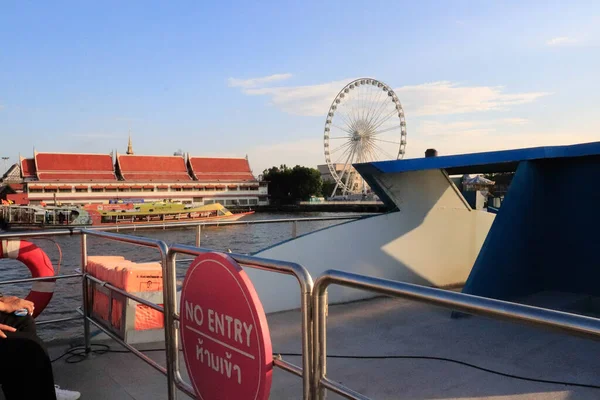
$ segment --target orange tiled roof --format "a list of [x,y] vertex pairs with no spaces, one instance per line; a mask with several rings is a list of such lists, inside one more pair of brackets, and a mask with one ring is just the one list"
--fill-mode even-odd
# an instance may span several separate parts
[[22,158],[21,161],[21,172],[22,176],[24,179],[29,178],[36,178],[36,172],[35,161],[32,157],[31,159]]
[[201,181],[254,181],[256,180],[251,171],[248,160],[244,158],[219,158],[197,157],[191,157],[190,162],[191,168],[195,178]]
[[111,155],[99,154],[61,153],[36,153],[34,157],[37,176],[40,181],[96,181],[100,180],[109,181],[117,181],[115,174]]
[[117,155],[117,161],[121,175],[126,181],[191,181],[192,179],[189,175],[184,158],[177,156],[151,156],[129,155]]

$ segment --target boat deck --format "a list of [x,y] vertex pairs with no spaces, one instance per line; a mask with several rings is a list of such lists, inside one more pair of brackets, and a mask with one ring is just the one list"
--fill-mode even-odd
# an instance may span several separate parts
[[[330,307],[328,323],[328,354],[362,356],[421,356],[450,358],[497,371],[531,378],[599,385],[600,361],[600,345],[593,340],[568,336],[531,327],[477,317],[451,319],[449,310],[398,299],[377,298],[369,300]],[[445,361],[421,359],[342,359],[328,358],[328,376],[374,399],[529,399],[600,399],[600,389],[584,388],[519,380]],[[61,360],[54,364],[56,382],[64,387],[81,391],[83,400],[108,399],[114,400],[129,399],[149,400],[166,398],[166,378],[131,354],[110,353],[96,356],[77,364],[68,364]],[[268,319],[275,353],[298,353],[300,349],[300,315],[297,310],[269,315]],[[301,399],[301,382],[298,377],[276,368],[273,375],[272,399]],[[150,356],[164,364],[164,352],[149,352]],[[51,346],[51,356],[61,355],[65,346]],[[299,357],[283,357],[299,366]],[[328,399],[341,398],[330,391]],[[123,350],[117,344],[112,345],[113,350]],[[188,398],[183,393],[178,398]]]

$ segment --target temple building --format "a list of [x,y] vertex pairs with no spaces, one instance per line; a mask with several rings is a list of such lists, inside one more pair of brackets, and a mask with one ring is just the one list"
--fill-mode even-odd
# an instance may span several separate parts
[[21,193],[8,194],[7,198],[18,204],[77,204],[106,203],[120,201],[150,201],[171,200],[185,203],[208,204],[217,202],[227,207],[268,205],[268,190],[266,182],[259,182],[253,174],[247,158],[221,158],[193,157],[188,154],[171,156],[162,156],[134,155],[130,137],[126,154],[43,153],[35,152],[33,158],[21,158],[15,170],[20,170],[21,180],[18,184]]

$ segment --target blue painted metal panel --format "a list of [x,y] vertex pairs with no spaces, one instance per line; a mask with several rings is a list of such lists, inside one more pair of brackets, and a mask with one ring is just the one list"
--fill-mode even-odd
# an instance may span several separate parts
[[508,300],[542,291],[568,292],[596,296],[600,296],[600,269],[598,259],[598,239],[597,232],[600,225],[600,213],[596,211],[595,205],[600,199],[600,187],[596,182],[600,172],[600,157],[565,158],[564,153],[558,158],[522,162],[490,230],[465,286],[462,292],[483,296]]
[[446,169],[449,174],[481,173],[492,172],[511,172],[516,170],[519,162],[553,158],[580,157],[600,155],[600,142],[595,142],[575,145],[543,147],[521,149],[435,157],[401,160],[385,161],[353,165],[363,176],[371,174],[375,171],[387,173],[434,169]]

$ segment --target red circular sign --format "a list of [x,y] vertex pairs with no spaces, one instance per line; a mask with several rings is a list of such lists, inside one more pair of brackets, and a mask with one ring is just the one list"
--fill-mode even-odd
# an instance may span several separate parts
[[271,386],[273,361],[270,336],[265,313],[252,283],[242,268],[232,259],[226,255],[217,253],[205,253],[197,257],[190,266],[186,274],[181,295],[181,334],[186,365],[198,398],[205,400],[225,399],[248,400],[268,400]]

